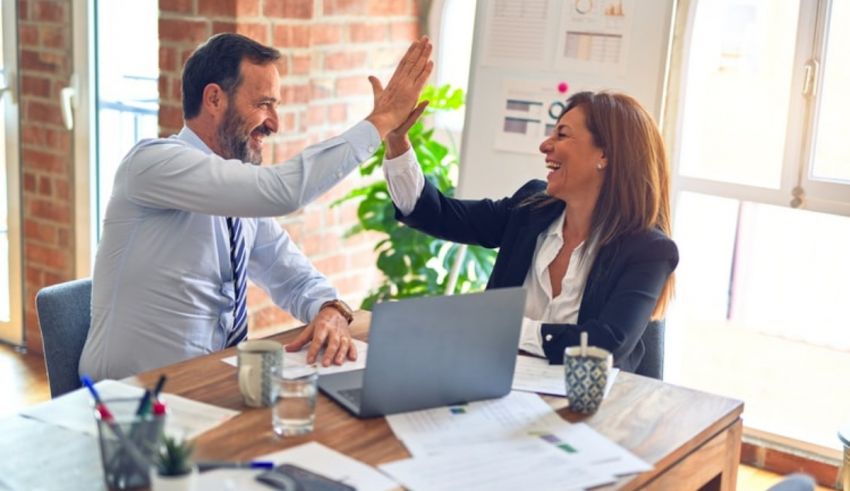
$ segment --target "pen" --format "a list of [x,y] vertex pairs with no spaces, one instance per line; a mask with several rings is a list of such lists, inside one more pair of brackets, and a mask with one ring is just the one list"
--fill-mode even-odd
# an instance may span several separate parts
[[204,471],[221,468],[231,468],[254,469],[271,469],[274,467],[274,463],[270,461],[247,461],[243,462],[235,461],[200,461],[196,463],[198,470],[202,472]]
[[153,395],[155,399],[158,398],[166,380],[166,376],[165,374],[161,374],[157,382],[153,391]]
[[146,389],[137,409],[136,414],[137,416],[141,416],[147,413],[151,397],[151,391]]

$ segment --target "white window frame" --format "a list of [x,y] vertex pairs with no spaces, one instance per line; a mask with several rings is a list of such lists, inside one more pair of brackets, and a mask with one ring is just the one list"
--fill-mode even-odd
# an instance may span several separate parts
[[73,64],[75,71],[71,79],[73,119],[74,163],[74,204],[76,212],[74,217],[75,235],[75,277],[85,277],[91,275],[96,243],[96,208],[92,203],[97,181],[95,171],[94,158],[96,158],[94,117],[95,113],[93,97],[95,93],[94,19],[94,0],[72,0],[73,20]]
[[5,158],[7,185],[6,194],[8,215],[9,267],[9,284],[2,287],[8,287],[10,310],[9,322],[0,321],[0,341],[20,346],[24,346],[25,336],[23,325],[22,279],[21,214],[22,205],[21,198],[19,121],[19,100],[17,88],[19,75],[18,67],[17,18],[17,2],[4,2],[2,3],[3,35],[3,56],[6,75],[5,80],[7,89],[0,100],[5,120],[5,143],[6,153]]
[[681,175],[680,170],[682,148],[680,135],[682,130],[683,114],[681,103],[686,88],[684,59],[690,48],[697,2],[711,0],[679,0],[673,43],[670,84],[664,119],[670,123],[665,125],[664,136],[670,152],[674,178],[673,182],[674,196],[684,191],[748,201],[850,216],[850,185],[809,179],[813,162],[812,136],[818,90],[809,90],[804,94],[807,78],[812,77],[808,86],[819,88],[822,82],[818,80],[816,71],[810,69],[813,60],[818,60],[824,47],[824,27],[832,0],[800,0],[800,10],[791,84],[791,99],[787,110],[790,115],[785,134],[786,138],[779,189],[774,189]]

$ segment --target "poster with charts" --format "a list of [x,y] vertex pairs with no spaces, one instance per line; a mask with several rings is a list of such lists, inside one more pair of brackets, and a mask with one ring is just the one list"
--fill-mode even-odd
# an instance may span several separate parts
[[493,145],[494,149],[498,150],[536,155],[540,154],[539,145],[554,130],[557,120],[564,108],[566,99],[575,92],[586,89],[570,85],[565,93],[558,90],[561,80],[553,77],[551,80],[541,81],[511,80],[507,79],[503,81],[503,97],[499,100],[500,114]]
[[500,66],[512,68],[522,67],[539,69],[543,68],[546,60],[548,39],[547,34],[548,19],[554,14],[548,10],[548,0],[492,0],[487,4],[486,29],[483,64],[490,66]]
[[586,73],[622,76],[626,72],[631,31],[634,15],[635,2],[631,0],[571,0],[563,2],[555,55],[555,66],[569,73]]

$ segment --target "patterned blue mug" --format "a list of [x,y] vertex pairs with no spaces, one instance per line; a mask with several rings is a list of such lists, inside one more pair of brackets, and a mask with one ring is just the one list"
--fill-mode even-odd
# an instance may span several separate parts
[[572,411],[589,414],[597,410],[603,399],[609,373],[613,364],[613,359],[611,353],[601,348],[595,347],[587,347],[583,355],[581,346],[567,347],[564,353],[564,360],[566,395],[569,401],[569,407]]

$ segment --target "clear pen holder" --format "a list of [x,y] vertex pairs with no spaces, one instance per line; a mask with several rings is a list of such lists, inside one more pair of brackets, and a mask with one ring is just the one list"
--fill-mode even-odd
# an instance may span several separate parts
[[113,418],[109,421],[104,420],[96,408],[94,412],[98,430],[98,436],[105,481],[109,490],[122,490],[149,486],[149,470],[153,463],[158,450],[165,423],[165,415],[156,416],[150,412],[141,416],[136,414],[140,402],[139,398],[117,398],[103,401]]

